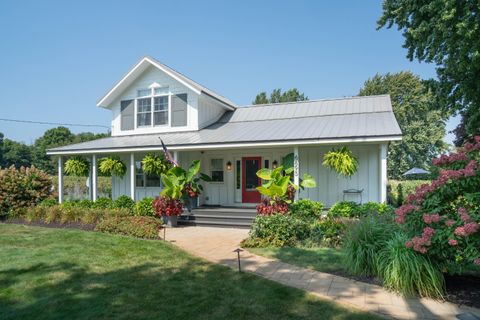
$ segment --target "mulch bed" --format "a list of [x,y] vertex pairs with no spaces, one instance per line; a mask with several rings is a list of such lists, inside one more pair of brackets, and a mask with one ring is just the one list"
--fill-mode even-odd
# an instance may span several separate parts
[[460,305],[464,305],[477,308],[480,308],[480,278],[473,276],[453,276],[447,275],[445,276],[447,292],[446,300],[453,303]]
[[52,228],[75,229],[79,229],[89,231],[93,231],[95,228],[95,224],[86,224],[78,222],[69,222],[62,224],[58,222],[53,222],[48,224],[44,222],[40,221],[38,221],[28,222],[22,219],[18,218],[12,218],[14,219],[10,219],[3,221],[4,223],[17,224],[27,225],[34,226],[39,226]]

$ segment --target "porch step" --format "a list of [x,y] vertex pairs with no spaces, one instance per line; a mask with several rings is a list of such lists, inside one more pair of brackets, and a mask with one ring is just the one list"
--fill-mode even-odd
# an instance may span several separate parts
[[249,208],[239,208],[217,207],[201,207],[199,208],[193,209],[191,213],[181,215],[178,223],[182,225],[198,225],[226,227],[249,228],[251,225],[256,215],[255,209]]

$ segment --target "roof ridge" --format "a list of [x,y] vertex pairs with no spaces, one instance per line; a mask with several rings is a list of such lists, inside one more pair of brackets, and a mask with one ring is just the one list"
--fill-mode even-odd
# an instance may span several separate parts
[[372,112],[358,112],[342,113],[338,113],[323,115],[316,115],[300,116],[296,116],[298,117],[293,116],[289,118],[277,118],[259,119],[255,120],[233,121],[218,121],[212,124],[213,125],[217,123],[225,124],[226,123],[236,123],[257,122],[265,121],[286,120],[298,119],[309,118],[318,118],[334,116],[339,116],[361,114],[368,114],[389,113],[393,113],[393,111],[374,111]]
[[389,94],[382,94],[380,95],[356,96],[348,96],[337,98],[325,98],[309,100],[298,101],[284,102],[273,103],[261,104],[257,104],[243,105],[238,107],[237,109],[246,108],[266,107],[267,106],[279,105],[298,104],[302,104],[312,102],[333,101],[341,100],[358,99],[373,98],[389,96]]

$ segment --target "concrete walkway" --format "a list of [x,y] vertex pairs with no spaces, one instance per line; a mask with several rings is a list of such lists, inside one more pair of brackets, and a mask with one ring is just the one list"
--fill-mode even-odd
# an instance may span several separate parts
[[[466,307],[459,307],[451,303],[437,301],[430,299],[419,299],[415,298],[407,299],[387,291],[381,287],[295,266],[273,259],[264,258],[244,250],[241,254],[241,263],[242,271],[251,272],[266,278],[283,284],[301,289],[318,296],[324,298],[362,310],[376,313],[386,317],[398,319],[457,319],[457,316],[462,314],[467,319],[475,319],[467,314],[474,314],[480,317],[480,310]],[[248,230],[242,229],[215,228],[207,227],[183,227],[183,228],[166,229],[166,239],[176,245],[193,254],[204,258],[212,262],[225,265],[235,269],[238,269],[237,254],[232,251],[239,247],[239,242],[248,236]]]

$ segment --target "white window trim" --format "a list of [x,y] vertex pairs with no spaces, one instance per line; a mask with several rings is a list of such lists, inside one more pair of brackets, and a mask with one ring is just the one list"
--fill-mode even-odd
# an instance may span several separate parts
[[[211,176],[213,169],[211,164],[213,159],[218,160],[222,160],[222,167],[223,177],[223,181],[210,181],[209,183],[218,185],[225,184],[226,177],[225,172],[225,159],[224,157],[219,155],[220,156],[213,156],[209,158],[209,172]],[[214,171],[218,171],[220,170],[216,170]]]
[[[169,87],[168,93],[159,94],[155,94],[155,87],[149,88],[151,92],[149,96],[136,97],[134,100],[135,117],[134,121],[135,129],[149,128],[156,127],[171,127],[172,103],[171,104],[172,98],[172,94]],[[154,123],[154,116],[155,110],[154,112],[155,107],[154,100],[157,97],[164,97],[168,97],[168,106],[167,108],[168,112],[167,116],[168,120],[166,124],[156,125]],[[138,111],[138,100],[142,99],[146,99],[151,98],[151,121],[150,125],[145,125],[139,126],[137,121]],[[144,89],[139,89],[138,88],[137,92],[137,96],[139,91]]]

